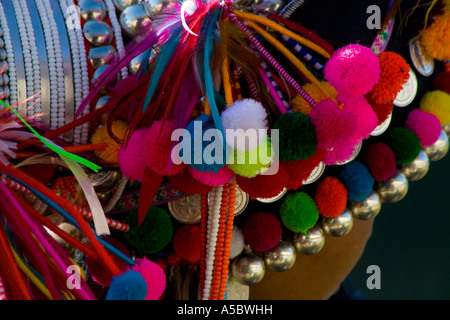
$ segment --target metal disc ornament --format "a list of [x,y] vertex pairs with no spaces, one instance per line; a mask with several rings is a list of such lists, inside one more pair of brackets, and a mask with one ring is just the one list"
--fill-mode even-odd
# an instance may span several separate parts
[[423,76],[428,77],[433,74],[434,68],[434,59],[429,56],[424,49],[420,42],[415,40],[410,43],[409,47],[409,51],[411,59],[416,70]]
[[433,145],[429,146],[423,148],[423,150],[427,155],[430,161],[436,161],[440,160],[448,153],[449,147],[449,139],[447,134],[442,130],[440,135],[438,139]]
[[168,206],[169,210],[174,218],[178,221],[185,224],[195,224],[200,222],[201,218],[201,196],[202,195],[198,194],[188,196],[169,202]]
[[303,181],[303,185],[306,185],[311,184],[318,180],[323,173],[325,169],[325,164],[322,162],[320,162],[312,171],[310,175],[307,179]]
[[403,199],[406,195],[408,191],[409,186],[408,181],[403,173],[398,171],[395,176],[390,179],[385,181],[381,181],[377,182],[375,190],[379,193],[381,201],[391,203],[397,202]]
[[428,173],[430,165],[430,161],[427,155],[424,151],[421,151],[415,160],[410,163],[402,165],[400,168],[400,170],[405,176],[409,181],[417,181],[421,179]]
[[251,286],[256,284],[260,282],[263,278],[265,274],[265,265],[263,260],[257,255],[251,252],[245,252],[240,255],[234,259],[231,268],[232,276],[240,283],[244,285]]
[[336,163],[338,165],[343,165],[348,163],[354,160],[358,156],[360,152],[362,147],[362,143],[360,143],[355,146],[355,147],[351,157],[348,159],[342,162]]
[[272,203],[280,199],[284,196],[287,191],[287,190],[285,187],[277,196],[270,198],[256,198],[259,202],[266,203]]
[[330,218],[322,217],[322,228],[325,233],[335,237],[340,237],[344,236],[350,232],[353,226],[353,218],[351,213],[347,208],[342,214],[335,218]]
[[391,113],[387,119],[384,122],[377,126],[371,134],[371,136],[378,136],[385,132],[389,126],[391,122],[392,118],[392,111]]
[[325,238],[323,230],[317,226],[312,228],[305,234],[301,233],[296,233],[293,240],[293,244],[297,251],[305,255],[310,255],[315,254],[321,251],[325,243]]
[[249,197],[247,193],[243,191],[237,186],[236,185],[235,204],[235,211],[234,215],[236,216],[242,213],[246,208],[249,202]]
[[271,249],[264,252],[263,255],[263,259],[266,266],[270,269],[276,272],[280,272],[289,270],[295,263],[296,259],[296,252],[295,248],[292,243],[282,240],[278,245]]
[[376,191],[372,191],[371,193],[364,201],[358,202],[353,201],[349,202],[348,208],[352,213],[355,218],[362,220],[369,220],[375,218],[381,210],[381,200],[379,195]]
[[409,105],[414,99],[417,93],[418,87],[418,83],[417,78],[413,70],[411,68],[410,71],[410,76],[408,80],[403,86],[402,90],[398,93],[396,98],[393,103],[395,106],[400,107],[405,107]]

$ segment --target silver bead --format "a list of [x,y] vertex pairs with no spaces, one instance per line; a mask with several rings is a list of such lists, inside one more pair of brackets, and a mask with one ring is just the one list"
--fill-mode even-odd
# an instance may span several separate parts
[[149,14],[151,18],[153,18],[157,15],[161,13],[169,11],[175,8],[177,3],[177,0],[148,0],[143,3],[143,4],[145,8]]
[[[129,65],[129,69],[130,73],[134,75],[135,74],[137,73],[140,67],[144,57],[146,54],[146,52],[143,52],[131,60],[130,64]],[[156,55],[156,51],[154,50],[152,50],[149,57],[149,64]]]
[[276,272],[280,272],[289,270],[295,263],[296,259],[296,252],[294,246],[290,242],[282,240],[278,245],[271,249],[264,252],[263,255],[263,259],[266,266],[270,269]]
[[448,124],[444,126],[443,125],[442,129],[448,136],[450,133],[450,124]]
[[380,211],[382,206],[379,194],[374,189],[369,196],[363,201],[359,202],[349,201],[348,208],[352,213],[355,218],[362,220],[368,220],[372,219],[376,217]]
[[4,48],[4,41],[0,36],[0,48]]
[[390,179],[386,181],[380,181],[376,183],[375,189],[379,193],[381,201],[391,203],[397,202],[403,199],[406,195],[408,191],[409,185],[408,181],[403,173],[397,171],[396,175]]
[[100,109],[100,108],[105,106],[107,102],[111,97],[107,95],[104,95],[100,97],[97,101],[95,106],[95,110]]
[[121,26],[123,30],[128,36],[133,37],[142,31],[151,27],[152,22],[148,13],[143,4],[136,4],[125,8],[120,15],[119,21]]
[[258,7],[262,8],[258,10],[258,11],[267,15],[276,13],[281,9],[282,5],[282,1],[280,0],[266,0],[262,2],[262,4],[257,5],[257,9]]
[[6,50],[2,48],[1,50],[0,48],[0,60],[6,60],[7,56]]
[[0,60],[0,75],[7,74],[7,73],[9,69],[9,65],[7,61],[6,60],[2,60],[1,62]]
[[428,173],[430,165],[430,161],[426,153],[422,151],[421,151],[418,156],[415,160],[408,164],[405,164],[400,166],[400,170],[405,176],[409,181],[417,181],[421,179]]
[[297,251],[301,253],[306,255],[310,255],[315,254],[321,251],[325,243],[325,238],[323,230],[319,227],[312,227],[306,234],[301,233],[297,233],[294,235],[293,244]]
[[423,150],[428,156],[430,161],[436,161],[440,160],[448,153],[449,147],[449,140],[448,136],[444,130],[442,130],[440,135],[438,139],[433,145],[429,146],[423,148]]
[[113,0],[113,2],[118,11],[122,11],[127,7],[131,5],[138,4],[142,3],[143,0]]
[[347,208],[342,214],[335,218],[330,218],[322,217],[322,228],[325,233],[335,237],[340,237],[344,236],[349,233],[353,226],[353,219],[352,215]]
[[239,283],[250,286],[254,285],[260,282],[263,278],[265,274],[265,265],[263,260],[259,256],[251,252],[247,252],[240,255],[233,260],[232,267],[232,274]]
[[80,14],[82,18],[86,21],[91,20],[102,20],[106,17],[107,11],[106,5],[104,4],[103,0],[82,0],[77,4],[79,4]]
[[97,46],[104,46],[108,45],[112,42],[113,38],[113,32],[111,27],[106,23],[100,20],[89,20],[84,24],[83,31],[85,37],[92,45]]
[[9,77],[7,73],[6,73],[2,75],[3,81],[3,85],[8,85],[9,83]]
[[110,64],[117,56],[117,52],[115,48],[110,45],[106,45],[108,46],[93,47],[89,50],[88,55],[88,57],[87,57],[93,68],[97,69],[99,67],[106,64]]

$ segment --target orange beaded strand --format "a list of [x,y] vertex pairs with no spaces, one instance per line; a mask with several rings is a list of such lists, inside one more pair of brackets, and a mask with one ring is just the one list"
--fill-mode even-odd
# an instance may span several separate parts
[[200,299],[204,298],[203,297],[203,292],[205,277],[206,259],[207,226],[208,204],[208,193],[201,194],[201,219],[200,223],[201,243],[201,247],[200,270],[199,279],[200,281]]

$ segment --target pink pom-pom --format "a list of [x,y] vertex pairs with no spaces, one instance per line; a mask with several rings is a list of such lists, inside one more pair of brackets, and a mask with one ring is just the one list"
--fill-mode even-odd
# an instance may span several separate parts
[[367,139],[373,131],[374,131],[378,124],[378,119],[377,115],[374,111],[371,106],[368,102],[363,96],[357,97],[350,97],[347,95],[339,94],[337,98],[344,104],[343,109],[350,112],[354,113],[357,117],[358,128],[355,133],[356,140],[351,142],[355,145],[359,143],[357,140]]
[[133,132],[127,144],[123,144],[119,150],[118,154],[119,162],[120,167],[123,173],[128,179],[138,181],[142,181],[143,174],[146,166],[145,161],[143,154],[142,141],[144,141],[145,137],[147,133],[147,128],[141,128]]
[[230,181],[234,176],[234,172],[232,171],[226,166],[223,167],[218,170],[217,173],[204,171],[202,172],[189,166],[188,167],[189,172],[194,179],[203,184],[210,186],[220,186]]
[[323,161],[324,165],[332,165],[339,164],[345,162],[350,159],[353,155],[355,151],[355,145],[348,145],[348,146],[332,148],[334,149],[326,151]]
[[358,126],[358,117],[352,112],[340,109],[337,103],[336,103],[330,99],[320,101],[310,114],[311,122],[315,125],[317,140],[318,142],[317,147],[323,149],[330,150],[337,147],[345,147],[349,145],[349,141],[355,141],[355,132],[357,132]]
[[144,148],[143,154],[147,166],[156,173],[164,176],[167,175],[173,175],[181,172],[185,167],[184,162],[178,165],[173,163],[171,156],[172,146],[171,135],[175,128],[174,122],[169,120],[159,120],[154,122],[147,131],[145,138],[145,140],[141,141],[141,147]]
[[140,273],[146,282],[147,284],[147,294],[144,300],[158,300],[162,295],[166,287],[166,276],[163,269],[156,263],[151,261],[144,257],[145,258],[138,258],[135,260],[136,264],[128,268]]
[[370,145],[366,152],[365,156],[366,164],[368,169],[372,175],[375,181],[385,181],[391,178],[395,175],[397,169],[395,153],[387,144],[381,142]]
[[409,113],[407,119],[405,123],[405,128],[412,130],[416,134],[420,141],[422,147],[429,146],[433,144],[438,140],[441,133],[441,125],[439,119],[433,114],[424,111],[419,109],[415,109]]
[[325,67],[324,73],[326,79],[339,93],[343,93],[352,96],[360,96],[369,92],[378,81],[380,74],[380,67],[378,58],[369,48],[356,44],[352,44],[344,47],[334,52]]

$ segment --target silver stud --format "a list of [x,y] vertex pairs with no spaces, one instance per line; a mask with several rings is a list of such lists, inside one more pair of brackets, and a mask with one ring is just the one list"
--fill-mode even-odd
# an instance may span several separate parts
[[87,57],[93,68],[97,69],[99,67],[106,64],[110,64],[117,56],[117,52],[115,48],[110,45],[106,45],[108,46],[93,47],[89,50],[88,57]]
[[142,31],[151,27],[152,22],[150,18],[148,13],[143,4],[135,4],[125,8],[120,15],[119,21],[121,26],[123,30],[128,36],[133,37]]
[[417,181],[421,179],[428,173],[430,165],[430,161],[427,155],[424,151],[421,151],[415,160],[410,163],[406,164],[400,166],[400,170],[405,176],[409,181]]
[[276,272],[280,272],[289,270],[295,263],[296,259],[296,252],[294,246],[290,242],[282,240],[278,245],[271,249],[264,252],[263,255],[263,259],[266,266],[270,269]]
[[122,11],[127,7],[131,5],[138,4],[142,3],[144,1],[142,0],[113,0],[113,2],[117,10]]
[[403,199],[406,195],[408,191],[409,185],[408,181],[403,173],[397,171],[396,175],[390,179],[386,181],[377,181],[375,189],[379,193],[381,201],[391,203],[397,202]]
[[104,0],[80,0],[79,2],[79,6],[81,18],[85,20],[85,21],[92,20],[102,20],[106,17],[107,11],[107,9],[103,1]]
[[146,10],[149,14],[151,18],[153,18],[157,15],[161,13],[169,11],[175,8],[177,3],[177,0],[148,0],[143,3],[144,6]]
[[265,265],[263,260],[257,255],[251,252],[245,252],[240,255],[234,259],[231,267],[232,271],[232,274],[239,283],[250,286],[254,285],[260,282],[263,278],[265,274]]
[[442,130],[440,135],[438,139],[433,145],[429,146],[423,148],[423,150],[427,155],[428,156],[430,161],[436,161],[440,160],[448,153],[449,147],[449,140],[448,136],[444,130]]
[[352,215],[347,208],[342,214],[335,218],[330,218],[322,217],[322,228],[325,233],[335,237],[340,237],[344,236],[349,233],[353,226],[353,219]]
[[352,213],[355,218],[362,220],[368,220],[372,219],[376,217],[380,211],[382,206],[379,194],[375,191],[372,191],[369,195],[364,201],[358,202],[349,202],[348,208]]
[[316,254],[321,251],[325,243],[325,238],[323,230],[317,226],[312,228],[305,234],[301,233],[296,233],[294,236],[293,243],[296,250],[303,254],[308,255]]
[[113,38],[113,32],[110,26],[106,23],[100,20],[89,20],[84,24],[83,31],[85,37],[92,45],[97,46],[104,46],[108,45],[112,42]]

